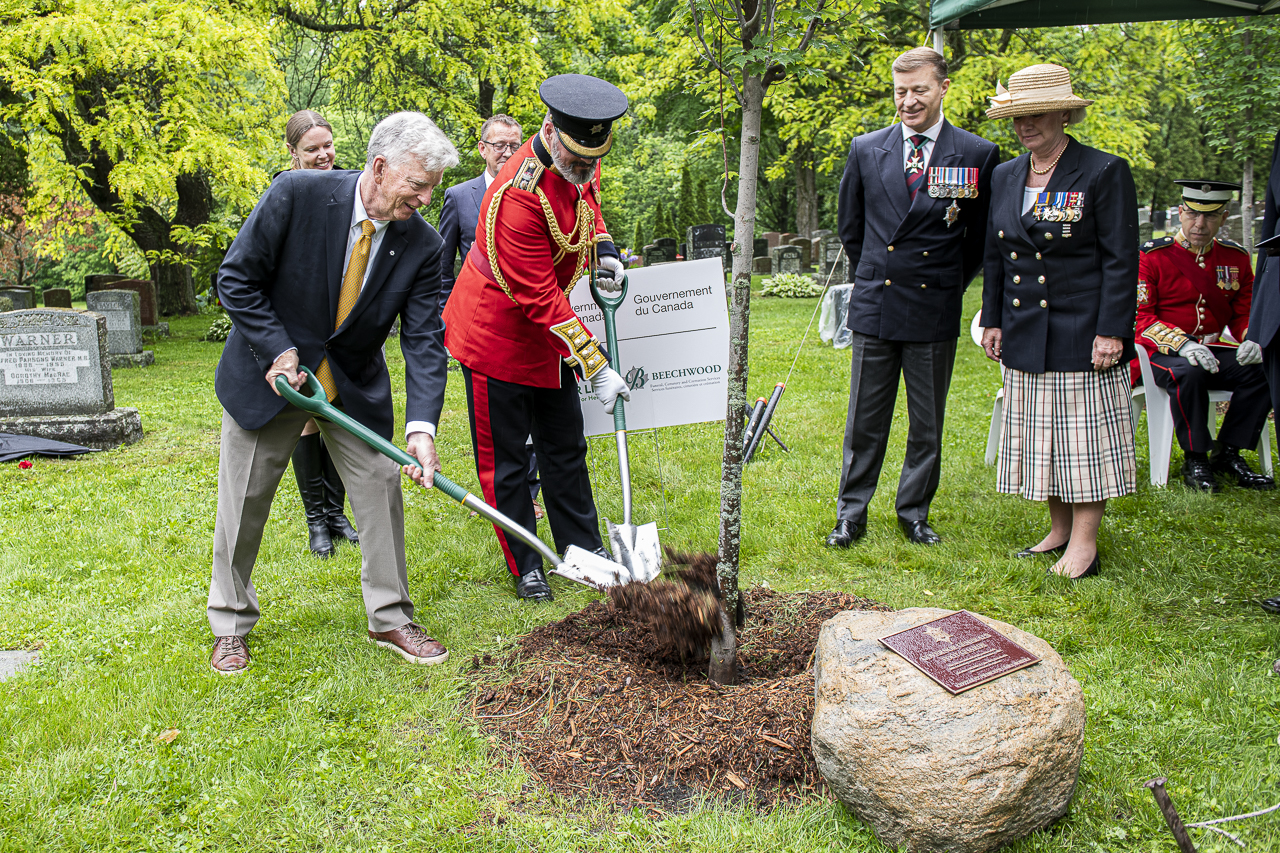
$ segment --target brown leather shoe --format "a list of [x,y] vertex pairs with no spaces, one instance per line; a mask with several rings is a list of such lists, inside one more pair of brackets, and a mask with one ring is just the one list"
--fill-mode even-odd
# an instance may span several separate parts
[[410,622],[399,628],[386,632],[368,631],[370,640],[379,646],[396,652],[411,663],[428,665],[441,663],[448,659],[448,653],[443,645],[430,637],[423,628],[415,623]]
[[216,637],[209,665],[214,671],[224,675],[232,675],[242,673],[248,668],[250,661],[250,656],[245,637],[232,635]]

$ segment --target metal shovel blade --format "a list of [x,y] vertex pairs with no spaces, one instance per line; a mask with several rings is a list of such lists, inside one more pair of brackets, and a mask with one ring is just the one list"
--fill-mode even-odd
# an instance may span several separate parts
[[658,577],[661,571],[662,555],[656,523],[652,522],[643,525],[617,524],[609,522],[607,526],[609,538],[615,561],[620,564],[628,575],[630,582],[647,583]]
[[570,580],[595,588],[600,589],[629,582],[630,578],[625,573],[616,563],[577,546],[571,544],[564,554],[563,561],[557,564],[551,571]]

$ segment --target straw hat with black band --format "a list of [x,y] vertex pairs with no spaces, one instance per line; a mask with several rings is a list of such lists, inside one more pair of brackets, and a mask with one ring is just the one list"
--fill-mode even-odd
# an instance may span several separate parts
[[628,107],[628,99],[620,89],[606,81],[588,75],[565,74],[550,77],[539,86],[540,97],[549,110],[557,136],[566,150],[582,158],[601,158],[611,149],[612,141],[612,122],[624,115]]
[[[1094,101],[1078,97],[1072,90],[1069,72],[1063,67],[1052,64],[1038,64],[1019,70],[1010,76],[1007,89],[997,81],[996,93],[987,112],[988,118],[997,119],[1040,114],[1057,111],[1073,111],[1072,123],[1083,118],[1083,108],[1090,106]],[[1078,116],[1076,110],[1082,111]]]

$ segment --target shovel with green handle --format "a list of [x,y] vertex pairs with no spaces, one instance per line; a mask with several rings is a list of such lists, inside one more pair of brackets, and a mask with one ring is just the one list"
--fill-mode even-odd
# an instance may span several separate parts
[[[632,524],[632,498],[624,403],[623,397],[617,396],[613,411],[623,502],[623,524],[606,523],[614,559],[626,569],[633,581],[646,583],[657,577],[661,570],[662,555],[656,524],[652,522],[637,526]],[[590,279],[590,288],[594,299],[603,313],[608,348],[612,369],[621,375],[621,369],[615,322],[615,313],[625,300],[629,282],[627,276],[623,275],[620,289],[615,296],[605,296],[597,286],[598,271],[593,270]]]
[[[438,472],[433,477],[434,487],[466,508],[487,519],[536,550],[554,566],[553,572],[576,582],[597,588],[602,588],[628,582],[630,578],[613,562],[572,544],[562,559],[534,534]],[[355,436],[377,451],[400,464],[422,469],[421,463],[416,458],[344,413],[327,401],[325,391],[309,368],[299,366],[299,371],[306,373],[305,394],[292,388],[283,376],[276,376],[275,387],[286,400],[299,408],[325,419]]]

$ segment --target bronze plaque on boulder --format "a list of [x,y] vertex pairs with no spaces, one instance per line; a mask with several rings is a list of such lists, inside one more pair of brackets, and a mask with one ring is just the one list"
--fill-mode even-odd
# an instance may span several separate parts
[[967,611],[958,612],[883,638],[879,641],[954,695],[1039,662],[1040,658],[989,627]]

